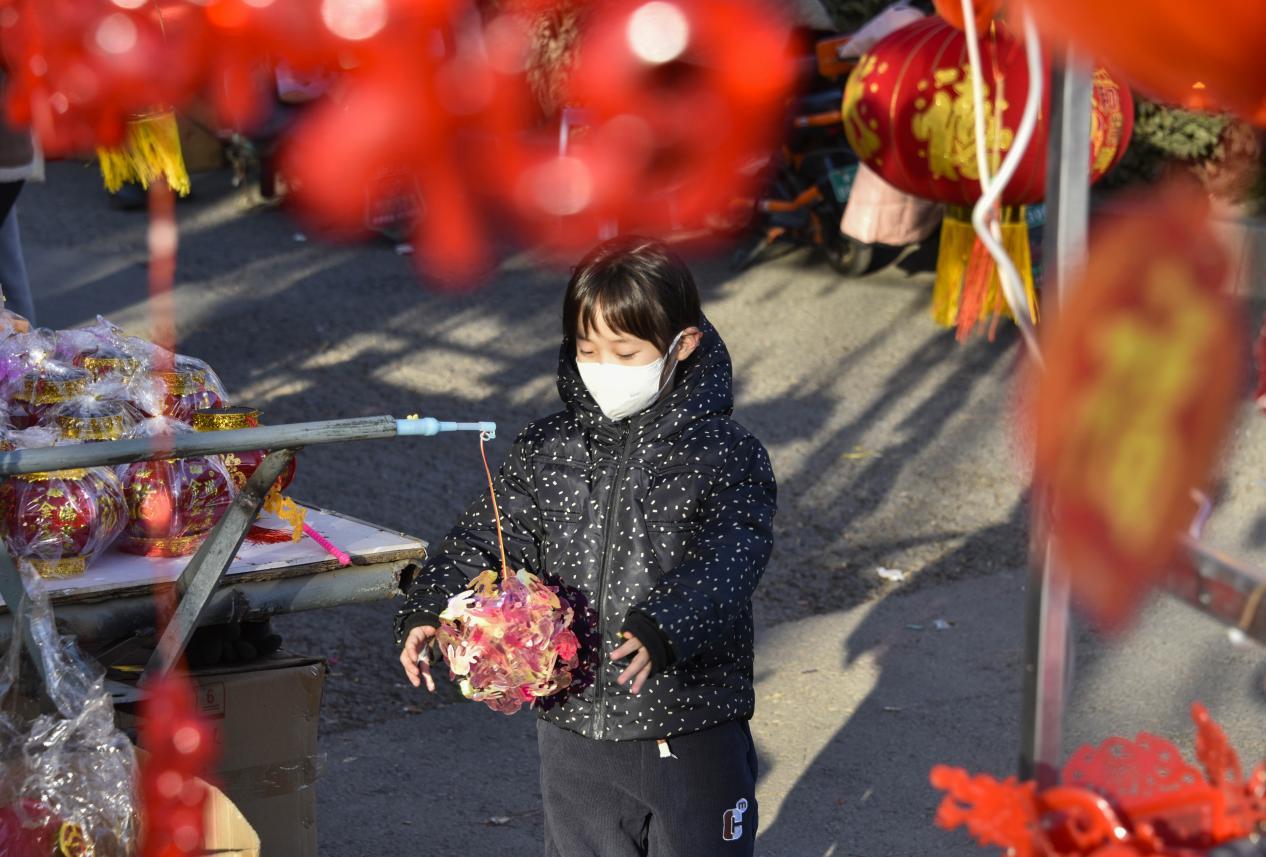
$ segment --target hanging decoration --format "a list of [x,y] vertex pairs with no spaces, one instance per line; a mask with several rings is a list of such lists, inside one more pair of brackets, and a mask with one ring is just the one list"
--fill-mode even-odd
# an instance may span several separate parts
[[946,793],[935,816],[938,826],[951,830],[965,827],[981,846],[998,847],[1014,857],[1135,857],[1205,853],[1222,845],[1251,837],[1266,821],[1266,766],[1260,765],[1246,777],[1234,748],[1202,704],[1192,705],[1198,767],[1188,764],[1174,743],[1144,732],[1132,740],[1112,737],[1097,747],[1083,746],[1073,753],[1055,786],[1040,791],[1033,781],[1019,782],[1014,776],[1000,781],[986,774],[972,775],[961,769],[937,765],[930,774],[931,785]]
[[1234,412],[1240,383],[1241,331],[1233,304],[1223,290],[1229,263],[1208,223],[1208,198],[1195,183],[1172,185],[1137,199],[1100,228],[1085,271],[1042,341],[1047,370],[1034,380],[1036,392],[1030,425],[1036,426],[1035,496],[1050,496],[1049,509],[1035,524],[1049,536],[1056,564],[1068,570],[1074,598],[1102,628],[1123,626],[1154,582],[1175,561],[1179,538],[1192,519],[1191,490],[1205,488]]
[[1117,0],[1109,4],[1096,0],[1023,0],[1025,7],[1031,10],[1047,38],[1072,42],[1089,55],[1099,57],[1148,94],[1173,103],[1206,108],[1215,104],[1259,125],[1266,125],[1266,65],[1261,59],[1262,44],[1266,44],[1266,5],[1256,0],[1222,0],[1212,6],[1187,0]]
[[500,573],[490,568],[474,578],[466,589],[451,599],[440,616],[441,624],[436,636],[441,651],[464,696],[487,704],[491,709],[513,715],[523,704],[532,705],[567,688],[579,663],[579,640],[571,629],[573,609],[560,598],[558,588],[546,585],[539,577],[525,570],[511,571],[506,558],[494,485],[484,449],[486,436],[481,436],[481,449],[490,490],[502,565]]
[[[979,321],[1007,313],[997,275],[984,249],[977,250],[969,209],[981,196],[973,99],[965,34],[937,15],[912,23],[882,40],[858,62],[846,85],[842,109],[846,135],[855,153],[886,181],[906,193],[947,203],[934,289],[933,316],[940,325],[971,328]],[[995,173],[1014,140],[1028,87],[1024,45],[1002,22],[995,21],[979,40],[985,101],[989,106],[984,125],[988,167]],[[1001,239],[1023,277],[1031,308],[1036,306],[1027,231],[1022,207],[1044,199],[1046,171],[1046,120],[1049,110],[1043,108],[1035,136],[1002,196]],[[1124,153],[1131,131],[1133,111],[1131,95],[1102,67],[1094,72],[1091,138],[1091,179],[1096,182]],[[964,286],[965,279],[980,285],[974,292]],[[968,306],[959,312],[965,293]]]

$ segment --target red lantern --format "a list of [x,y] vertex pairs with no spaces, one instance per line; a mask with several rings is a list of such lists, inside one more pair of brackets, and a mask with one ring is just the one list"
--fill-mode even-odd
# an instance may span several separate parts
[[127,552],[151,556],[184,556],[196,550],[222,516],[227,512],[234,493],[233,480],[219,457],[195,457],[134,463],[122,471],[128,518],[120,547]]
[[[192,424],[195,431],[203,432],[245,429],[259,426],[259,411],[250,407],[238,406],[203,409],[193,415]],[[246,483],[268,454],[265,450],[250,451],[224,454],[222,458],[236,488],[240,490]],[[288,466],[274,484],[274,490],[282,492],[292,483],[295,474],[297,459],[292,458]]]
[[165,387],[166,393],[162,408],[162,415],[187,424],[192,420],[195,411],[202,408],[218,407],[223,403],[219,394],[208,388],[206,377],[188,369],[155,373]]
[[10,405],[10,415],[13,428],[24,429],[41,424],[51,409],[86,393],[92,378],[85,369],[66,366],[48,361],[31,370],[23,377]]
[[60,819],[48,805],[31,799],[22,799],[19,803],[0,808],[0,853],[8,857],[49,857],[55,855],[70,857],[91,857],[94,850],[78,824]]
[[1075,42],[1087,53],[1100,57],[1120,70],[1126,79],[1161,98],[1178,103],[1190,103],[1195,83],[1201,96],[1260,125],[1266,124],[1266,64],[1262,60],[1262,47],[1266,42],[1266,5],[1258,0],[1220,0],[1216,5],[1182,0],[1052,0],[1024,0],[1045,34]]
[[122,489],[116,473],[106,468],[92,468],[17,475],[0,482],[0,532],[12,556],[30,563],[41,576],[51,578],[72,577],[83,573],[90,561],[109,546],[121,532],[127,520]]
[[[894,187],[917,196],[963,206],[973,205],[981,195],[977,163],[972,88],[965,34],[938,16],[931,16],[888,35],[861,59],[847,82],[843,105],[845,129],[850,145],[859,157]],[[991,35],[981,36],[981,75],[985,85],[986,142],[991,170],[996,171],[1011,145],[1020,120],[1029,83],[1023,42],[999,24]],[[1107,71],[1101,67],[1094,72],[1092,104],[1091,181],[1097,181],[1122,157],[1132,131],[1133,105],[1131,94]],[[1050,93],[1045,93],[1036,131],[1016,174],[1002,195],[1003,205],[1025,205],[1045,198],[1047,120]]]
[[[981,197],[972,82],[965,33],[934,15],[911,24],[882,39],[859,62],[846,84],[842,110],[846,134],[853,151],[887,182],[908,193],[949,204],[942,230],[932,311],[934,319],[943,326],[958,326],[961,339],[979,322],[1007,312],[996,272],[971,227],[969,207]],[[991,172],[996,172],[1011,145],[1020,122],[1029,84],[1024,45],[1000,22],[979,38],[986,111],[984,146]],[[1026,285],[1034,323],[1037,319],[1027,228],[1021,206],[1040,201],[1045,194],[1047,108],[1043,106],[1034,135],[1002,197],[1001,229],[1003,245]],[[1123,155],[1132,129],[1133,109],[1131,95],[1102,67],[1094,72],[1090,150],[1092,182],[1105,174]],[[1043,104],[1049,104],[1049,93],[1043,92]],[[968,265],[974,254],[979,263]]]

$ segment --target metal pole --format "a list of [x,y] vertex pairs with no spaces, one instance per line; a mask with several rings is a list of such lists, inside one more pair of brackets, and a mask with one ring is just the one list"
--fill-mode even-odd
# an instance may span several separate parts
[[290,424],[214,432],[194,432],[158,438],[137,439],[26,449],[0,454],[0,476],[76,468],[117,465],[163,458],[181,458],[265,449],[298,448],[319,444],[407,436],[431,436],[441,432],[458,431],[476,431],[495,436],[496,424],[492,422],[442,422],[431,418],[398,420],[389,416],[370,417]]
[[[1069,51],[1061,68],[1053,68],[1049,103],[1050,115],[1046,193],[1047,221],[1043,257],[1043,289],[1047,310],[1055,309],[1085,259],[1089,213],[1089,187],[1092,72],[1088,62]],[[1043,557],[1029,588],[1026,614],[1026,642],[1019,772],[1022,779],[1035,779],[1041,788],[1055,784],[1062,761],[1063,719],[1072,657],[1068,582],[1066,574],[1054,561],[1050,545],[1038,545],[1035,554]],[[1033,497],[1039,515],[1047,514],[1045,497]]]

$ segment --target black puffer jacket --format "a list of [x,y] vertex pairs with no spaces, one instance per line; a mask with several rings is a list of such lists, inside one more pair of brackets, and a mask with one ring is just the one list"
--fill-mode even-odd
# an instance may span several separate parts
[[[517,439],[495,483],[511,565],[527,569],[560,586],[575,608],[583,669],[571,690],[541,706],[544,719],[595,739],[622,740],[672,737],[752,715],[754,704],[752,595],[770,555],[777,488],[764,446],[730,418],[733,402],[731,360],[717,332],[705,321],[700,348],[678,368],[675,387],[650,409],[614,423],[602,414],[580,378],[571,341],[565,341],[560,352],[558,388],[567,410],[529,425]],[[431,621],[476,573],[499,565],[491,503],[483,495],[430,556],[396,621],[400,638],[412,627]],[[636,696],[615,681],[624,667],[607,658],[624,628],[657,627],[667,648],[667,668],[653,676]]]

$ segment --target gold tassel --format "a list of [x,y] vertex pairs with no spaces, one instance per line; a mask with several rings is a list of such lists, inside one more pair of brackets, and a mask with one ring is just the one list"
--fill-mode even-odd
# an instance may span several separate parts
[[[957,326],[963,284],[976,236],[971,223],[971,209],[963,206],[947,206],[943,221],[933,293],[932,314],[935,323],[948,328]],[[1002,246],[1020,274],[1029,302],[1032,323],[1038,322],[1036,292],[1032,276],[1032,262],[1024,206],[1004,206],[1001,211]],[[997,314],[1008,318],[1012,317],[1002,292],[998,274],[995,269],[991,275],[980,313],[981,320]]]
[[99,162],[106,188],[111,192],[117,192],[125,182],[135,182],[148,189],[151,183],[162,179],[181,197],[190,193],[190,181],[183,158],[177,124],[173,112],[162,112],[141,117],[128,123],[124,144],[118,148],[98,148]]

